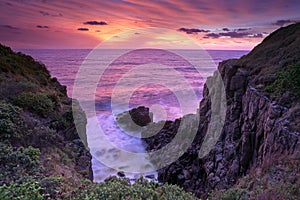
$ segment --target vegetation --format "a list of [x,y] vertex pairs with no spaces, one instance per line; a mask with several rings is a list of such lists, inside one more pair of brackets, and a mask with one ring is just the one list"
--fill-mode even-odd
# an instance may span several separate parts
[[13,138],[18,138],[20,135],[19,128],[22,127],[23,123],[23,121],[20,117],[21,110],[20,108],[4,102],[0,102],[0,136],[1,140],[3,140]]
[[31,81],[30,82],[39,84],[44,85],[48,85],[48,84],[50,80],[50,74],[49,72],[44,65],[38,62],[37,62],[30,56],[25,55],[21,53],[15,53],[8,47],[6,47],[2,45],[0,45],[0,73],[4,73],[8,74],[19,75],[26,78]]
[[209,199],[216,200],[245,200],[250,199],[249,191],[245,190],[247,189],[234,188],[230,188],[232,189],[224,190],[217,190],[210,194]]
[[33,93],[29,92],[27,93],[22,93],[16,97],[14,103],[18,106],[35,113],[41,116],[45,117],[55,110],[55,106],[57,104],[57,100],[54,95],[50,95],[43,93]]
[[37,182],[31,181],[29,182],[28,182],[20,184],[12,184],[8,186],[6,185],[0,186],[0,199],[5,200],[13,200],[11,199],[18,200],[42,200],[46,198],[48,196],[46,195],[41,193],[42,189],[42,188],[38,186]]
[[265,88],[265,91],[277,96],[282,95],[287,92],[294,96],[299,100],[300,100],[300,63],[298,63],[289,66],[281,70],[277,73],[275,81],[270,85]]
[[158,200],[158,199],[165,200],[190,200],[197,199],[192,194],[185,192],[177,186],[167,184],[163,185],[153,182],[149,182],[141,178],[136,181],[132,186],[128,179],[113,178],[103,183],[95,184],[91,184],[87,187],[77,192],[76,193],[76,197],[73,199],[79,199],[77,200],[85,199],[89,200],[96,199],[117,200],[115,199],[124,200],[130,199],[141,200],[145,199]]

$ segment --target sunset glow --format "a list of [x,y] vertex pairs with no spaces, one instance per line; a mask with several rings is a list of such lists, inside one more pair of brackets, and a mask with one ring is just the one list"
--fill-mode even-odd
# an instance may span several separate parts
[[[279,0],[271,1],[223,1],[219,0],[209,1],[173,1],[169,0],[163,1],[156,1],[148,0],[140,1],[136,0],[92,1],[69,0],[65,1],[53,0],[30,0],[26,1],[20,0],[2,0],[0,4],[0,35],[1,43],[17,48],[93,48],[103,41],[125,31],[138,28],[153,27],[169,29],[185,34],[198,41],[204,49],[250,49],[263,40],[269,33],[282,26],[298,21],[300,17],[299,13],[300,5],[298,1],[294,0],[283,1]],[[168,41],[173,41],[172,34],[167,37],[160,38],[161,43],[153,44],[161,48],[168,47]],[[143,38],[147,41],[148,35]]]

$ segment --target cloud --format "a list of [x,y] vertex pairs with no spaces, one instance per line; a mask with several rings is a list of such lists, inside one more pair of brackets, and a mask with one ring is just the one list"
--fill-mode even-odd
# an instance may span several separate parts
[[206,34],[206,36],[203,37],[205,38],[218,38],[221,36],[219,34],[213,33],[209,33],[210,34]]
[[76,30],[83,31],[89,31],[89,29],[87,28],[79,28]]
[[44,11],[40,11],[38,12],[44,16],[49,16],[51,14],[49,13]]
[[[232,31],[239,32],[250,30],[251,30],[251,28],[240,28],[236,29],[232,29],[234,30]],[[223,28],[222,30],[226,32],[229,32],[231,30],[228,28]]]
[[225,32],[215,33],[210,33],[206,34],[203,38],[212,38],[214,39],[222,37],[239,38],[263,38],[263,34],[261,33],[251,34],[247,32],[242,32],[233,31],[229,32]]
[[48,26],[38,25],[35,27],[42,29],[48,29],[50,27]]
[[281,26],[285,26],[283,25],[294,23],[298,21],[287,19],[289,20],[278,20],[274,23],[272,23],[272,25]]
[[100,22],[96,21],[86,21],[88,22],[84,22],[83,24],[88,25],[109,25],[107,23],[103,21],[98,21]]
[[256,38],[263,38],[263,34],[262,33],[258,33],[256,34],[255,34],[251,37]]
[[240,31],[244,31],[251,30],[251,28],[239,28],[235,30],[239,32]]
[[184,32],[187,34],[197,34],[202,32],[203,33],[207,33],[211,31],[209,30],[200,29],[192,28],[188,29],[190,28],[179,28],[181,29],[177,29],[179,30],[177,31]]
[[0,25],[0,27],[13,30],[18,30],[19,28],[9,25]]
[[57,17],[61,17],[64,16],[60,13],[56,14],[51,14],[48,12],[42,11],[40,11],[38,12],[44,16],[48,16]]
[[232,38],[242,38],[249,35],[249,33],[245,32],[240,33],[235,31],[230,31],[232,32],[223,32],[219,33],[220,36],[224,36]]

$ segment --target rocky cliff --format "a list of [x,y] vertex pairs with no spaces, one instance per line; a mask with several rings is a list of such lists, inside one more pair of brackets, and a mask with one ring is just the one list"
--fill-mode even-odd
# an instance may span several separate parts
[[[159,181],[180,185],[186,190],[194,193],[199,196],[207,197],[210,192],[233,187],[239,187],[243,181],[243,190],[247,190],[247,197],[256,198],[270,197],[279,198],[293,198],[300,194],[299,187],[300,157],[300,107],[299,103],[300,75],[300,23],[279,29],[271,34],[248,54],[239,59],[228,60],[220,63],[218,68],[224,82],[227,102],[227,109],[225,123],[218,141],[208,155],[200,159],[198,154],[207,131],[211,116],[211,99],[216,98],[218,94],[208,89],[207,85],[204,86],[203,95],[199,108],[200,123],[196,137],[186,153],[175,162],[159,171]],[[158,149],[170,141],[177,132],[180,119],[173,122],[167,122],[162,130],[155,136],[145,139],[149,151]],[[293,194],[279,194],[277,190],[290,190],[284,186],[291,184]],[[213,77],[207,79],[213,82],[218,78],[216,73]],[[276,173],[272,167],[273,163],[276,170],[281,169]],[[258,186],[264,188],[257,192]],[[287,165],[292,166],[292,171]],[[279,185],[281,189],[275,188]]]

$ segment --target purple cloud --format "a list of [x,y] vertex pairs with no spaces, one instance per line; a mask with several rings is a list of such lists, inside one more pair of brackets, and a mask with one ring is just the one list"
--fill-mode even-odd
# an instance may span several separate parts
[[219,34],[213,33],[208,33],[210,34],[205,34],[207,35],[203,38],[215,38],[213,39],[218,38],[221,36]]
[[44,16],[48,16],[57,17],[61,17],[64,16],[60,13],[56,14],[51,14],[48,12],[42,11],[40,11],[38,12]]
[[44,16],[49,16],[51,14],[49,13],[44,11],[40,11],[38,12]]
[[83,31],[89,31],[89,29],[87,28],[79,28],[76,30]]
[[49,27],[48,26],[38,25],[35,27],[42,29],[48,29]]
[[203,32],[201,33],[206,33],[210,32],[210,30],[198,29],[194,28],[188,29],[190,28],[179,28],[181,29],[177,29],[179,30],[177,31],[184,32],[187,34],[197,34]]
[[206,34],[204,38],[212,38],[214,39],[219,38],[223,36],[233,38],[263,38],[263,34],[261,33],[251,34],[247,32],[242,32],[233,31],[229,32],[214,33],[210,33]]
[[231,32],[223,32],[218,34],[221,36],[225,36],[233,38],[242,38],[250,34],[246,32],[240,33],[233,31]]
[[236,29],[236,31],[244,31],[251,30],[251,28],[238,28],[240,29]]
[[258,33],[256,34],[255,34],[251,37],[256,38],[263,38],[263,34],[262,33]]
[[0,25],[0,27],[1,27],[14,30],[18,30],[19,28],[9,25]]
[[298,21],[287,19],[289,20],[278,20],[274,23],[272,23],[272,25],[281,26],[283,26],[287,24],[295,23]]
[[226,32],[230,31],[228,28],[224,28],[221,30],[226,31],[228,31]]
[[83,24],[88,25],[109,25],[107,23],[103,21],[98,21],[100,22],[96,21],[86,21],[88,22],[84,22]]

